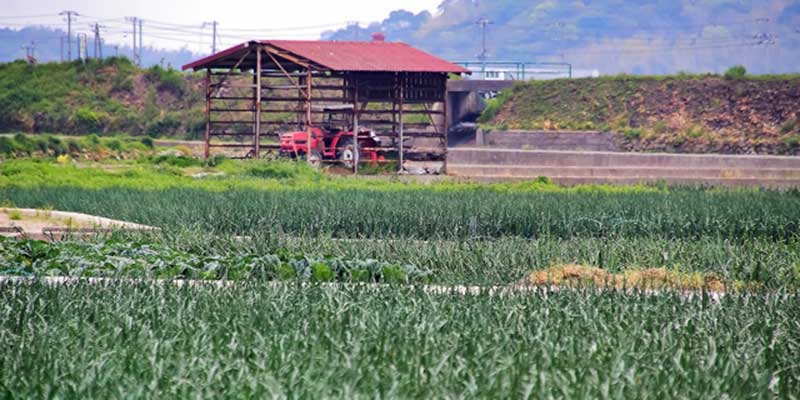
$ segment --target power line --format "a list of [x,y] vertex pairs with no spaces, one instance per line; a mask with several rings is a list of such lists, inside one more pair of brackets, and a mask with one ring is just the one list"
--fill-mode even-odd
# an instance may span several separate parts
[[40,15],[18,16],[0,16],[0,20],[4,20],[25,19],[30,19],[47,18],[56,17],[61,14],[42,14],[44,15]]

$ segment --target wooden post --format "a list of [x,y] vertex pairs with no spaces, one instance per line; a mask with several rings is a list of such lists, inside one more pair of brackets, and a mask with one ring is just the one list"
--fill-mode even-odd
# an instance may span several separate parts
[[205,99],[206,97],[205,110],[206,124],[205,133],[204,154],[204,158],[206,161],[209,159],[210,151],[210,132],[211,126],[210,122],[211,98],[210,86],[211,72],[210,68],[206,69],[205,84]]
[[405,74],[402,74],[400,80],[399,103],[399,168],[399,172],[402,173],[404,169],[404,113],[405,79]]
[[306,143],[307,147],[307,151],[306,158],[308,163],[311,164],[311,158],[312,150],[311,146],[312,138],[312,92],[311,94],[312,86],[312,74],[310,66],[307,68],[306,81],[306,125],[307,139]]
[[443,166],[442,173],[447,174],[447,161],[449,142],[449,133],[448,110],[447,112],[448,104],[448,100],[447,85],[448,75],[445,73],[444,78],[442,91],[443,95],[442,103],[443,117],[443,131],[445,136],[444,139],[444,161]]
[[256,49],[256,67],[254,79],[255,81],[255,94],[254,98],[255,102],[254,136],[254,155],[255,159],[260,159],[260,145],[261,123],[262,94],[261,85],[262,78],[261,77],[262,72],[261,53],[261,48]]
[[354,92],[353,124],[354,149],[353,162],[353,170],[354,174],[358,174],[358,167],[360,156],[359,145],[358,141],[359,133],[359,98],[358,94],[359,88],[358,81],[358,77],[356,77],[353,82]]

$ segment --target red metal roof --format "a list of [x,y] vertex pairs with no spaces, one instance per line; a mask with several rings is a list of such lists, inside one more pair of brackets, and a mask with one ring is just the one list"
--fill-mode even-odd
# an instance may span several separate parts
[[[460,66],[441,59],[404,43],[394,42],[308,41],[279,40],[264,40],[258,42],[265,45],[269,45],[289,52],[334,71],[383,72],[419,72],[442,73],[469,73],[470,71]],[[244,43],[213,55],[183,66],[183,69],[196,69],[208,67],[213,67],[214,61],[223,59],[247,48],[248,44]]]

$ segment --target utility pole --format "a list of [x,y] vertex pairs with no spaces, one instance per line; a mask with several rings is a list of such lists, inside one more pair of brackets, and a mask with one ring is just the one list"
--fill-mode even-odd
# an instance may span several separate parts
[[24,49],[26,50],[26,58],[29,62],[30,61],[35,59],[35,42],[31,41],[29,45],[24,45],[20,47]]
[[217,29],[218,23],[217,21],[213,21],[211,22],[204,22],[202,25],[201,29],[206,27],[207,26],[212,26],[212,54],[215,54],[217,51]]
[[88,46],[88,35],[84,33],[79,33],[76,35],[76,39],[78,47],[77,49],[78,53],[78,59],[82,61],[87,61],[89,57]]
[[212,25],[212,54],[215,54],[217,51],[217,26],[218,22],[213,20]]
[[133,36],[132,50],[133,54],[132,57],[132,61],[137,64],[137,44],[136,46],[137,40],[137,17],[126,17],[126,21],[131,21],[133,26],[133,31],[132,38]]
[[139,44],[138,61],[138,65],[141,66],[142,62],[142,56],[143,52],[142,51],[143,47],[142,28],[142,19],[138,19],[139,27],[139,32],[138,30],[139,36]]
[[477,21],[477,25],[481,26],[482,34],[482,48],[481,52],[477,58],[482,62],[482,71],[483,79],[486,79],[486,62],[488,58],[488,51],[486,45],[486,38],[487,28],[492,22],[485,18],[482,18]]
[[359,36],[360,26],[358,21],[352,21],[348,24],[350,24],[350,26],[354,28],[354,40],[357,41],[359,40]]
[[104,58],[103,57],[102,40],[100,33],[100,26],[96,22],[95,27],[95,37],[97,48],[97,52],[96,57],[98,54],[100,59]]
[[67,45],[68,51],[68,61],[72,60],[71,34],[72,18],[75,16],[79,16],[78,12],[72,11],[64,11],[58,14],[67,16],[68,30],[67,40],[68,46]]
[[99,30],[98,25],[96,22],[95,24],[91,24],[90,27],[92,29],[93,33],[93,58],[97,59],[98,57],[98,50]]

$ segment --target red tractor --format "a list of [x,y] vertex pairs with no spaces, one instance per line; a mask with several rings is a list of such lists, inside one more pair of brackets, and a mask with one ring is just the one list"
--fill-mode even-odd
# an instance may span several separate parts
[[[352,130],[343,128],[347,122],[340,120],[335,120],[334,116],[339,109],[323,108],[327,115],[325,124],[322,128],[316,127],[311,127],[311,139],[309,144],[307,131],[303,131],[284,133],[280,135],[280,154],[293,158],[308,158],[309,162],[316,165],[325,160],[337,160],[347,167],[352,169],[355,156],[354,136]],[[359,129],[358,146],[361,161],[377,162],[383,160],[377,149],[381,143],[380,139],[373,131],[366,129]]]

